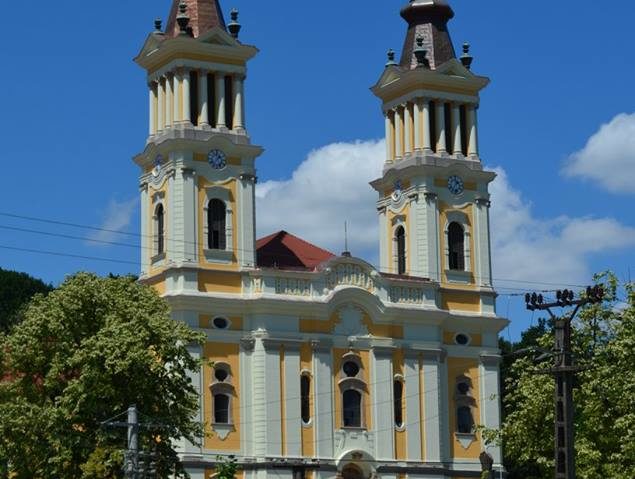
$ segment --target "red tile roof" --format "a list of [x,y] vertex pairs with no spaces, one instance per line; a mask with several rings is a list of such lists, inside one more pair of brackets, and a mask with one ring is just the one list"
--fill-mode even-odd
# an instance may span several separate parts
[[295,269],[314,270],[322,263],[336,256],[332,253],[316,246],[298,237],[284,231],[283,230],[258,240],[256,244],[257,254],[257,263],[259,267],[265,267],[285,269]]
[[[226,29],[226,26],[219,0],[185,0],[187,7],[186,14],[190,19],[189,26],[192,30],[195,39],[217,26]],[[178,36],[180,29],[176,20],[179,10],[179,5],[182,0],[173,0],[172,6],[166,30],[166,37],[174,37]]]

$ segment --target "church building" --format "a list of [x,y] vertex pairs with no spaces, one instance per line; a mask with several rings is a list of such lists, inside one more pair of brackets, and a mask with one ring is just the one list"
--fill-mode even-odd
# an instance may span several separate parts
[[200,395],[198,419],[209,432],[200,445],[181,443],[179,453],[192,479],[212,479],[218,457],[234,457],[240,466],[238,479],[435,479],[480,477],[480,454],[488,452],[496,470],[502,469],[500,447],[484,443],[478,427],[498,428],[500,419],[498,334],[508,322],[496,314],[496,294],[492,285],[488,187],[496,175],[484,169],[479,157],[477,112],[488,78],[473,73],[467,44],[458,58],[447,27],[455,12],[445,0],[410,0],[400,12],[407,25],[400,59],[392,52],[372,91],[381,102],[376,121],[385,122],[386,156],[382,175],[369,185],[377,192],[380,270],[348,253],[337,255],[283,230],[257,240],[255,203],[256,161],[264,149],[251,143],[245,111],[247,67],[259,49],[243,41],[237,11],[231,11],[227,21],[218,0],[174,0],[166,26],[159,20],[135,60],[147,73],[149,96],[149,133],[144,150],[133,159],[140,169],[142,256],[142,281],[154,287],[171,305],[173,316],[208,335],[204,347],[191,347],[191,354],[209,361],[191,377]]

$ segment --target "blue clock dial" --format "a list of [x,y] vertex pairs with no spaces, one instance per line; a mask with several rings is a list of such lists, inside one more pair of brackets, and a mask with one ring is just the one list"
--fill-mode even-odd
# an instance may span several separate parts
[[209,152],[208,158],[209,164],[215,169],[219,170],[225,168],[226,164],[226,155],[220,150],[213,150]]
[[448,188],[451,193],[455,195],[459,195],[463,193],[464,189],[464,181],[458,176],[454,175],[448,178]]

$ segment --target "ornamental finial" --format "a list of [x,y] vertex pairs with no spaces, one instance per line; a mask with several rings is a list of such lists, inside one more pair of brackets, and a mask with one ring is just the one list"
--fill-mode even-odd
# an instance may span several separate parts
[[470,71],[471,67],[473,60],[473,55],[472,57],[469,53],[470,49],[470,44],[466,42],[463,45],[463,54],[460,59],[461,63]]
[[239,35],[240,31],[242,27],[238,21],[239,11],[235,8],[230,11],[231,22],[228,26],[229,32],[233,37],[237,39]]
[[179,13],[176,19],[180,29],[179,35],[183,36],[188,35],[188,29],[190,18],[187,13],[187,5],[185,0],[181,0],[179,7]]
[[387,53],[387,60],[386,67],[397,65],[397,64],[395,61],[395,53],[393,49],[389,49]]

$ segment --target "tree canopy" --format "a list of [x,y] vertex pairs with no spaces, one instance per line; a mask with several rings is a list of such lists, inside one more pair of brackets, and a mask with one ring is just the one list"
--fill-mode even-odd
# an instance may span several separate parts
[[133,277],[101,278],[91,274],[81,273],[69,278],[57,289],[45,296],[36,296],[25,310],[23,319],[0,344],[0,362],[4,376],[0,382],[0,455],[18,479],[79,478],[121,478],[122,450],[125,446],[125,429],[106,428],[101,423],[126,410],[132,404],[136,404],[144,422],[157,424],[157,428],[141,431],[141,447],[157,453],[160,478],[180,467],[174,449],[174,442],[184,438],[197,443],[202,434],[202,425],[192,421],[198,406],[198,395],[187,373],[201,367],[188,350],[188,346],[203,341],[199,334],[171,318],[167,303],[151,288],[138,284]]
[[[620,287],[613,275],[607,274],[600,277],[608,294],[608,301],[599,305],[590,305],[582,309],[573,323],[573,348],[577,364],[586,368],[577,375],[577,383],[574,391],[577,477],[581,479],[596,479],[608,477],[632,477],[635,466],[635,296],[631,283]],[[554,381],[551,375],[535,373],[548,367],[547,363],[536,364],[532,357],[520,357],[511,363],[506,373],[505,393],[503,399],[505,415],[501,435],[510,478],[540,479],[553,477],[554,459]],[[525,337],[523,347],[534,345],[550,350],[553,345],[553,336],[550,325],[542,321],[538,329],[543,328],[542,335],[536,335],[536,327]]]
[[36,294],[47,294],[52,290],[52,286],[48,285],[42,281],[32,277],[25,273],[10,271],[0,268],[0,332],[7,332],[15,324],[19,321],[21,311],[25,304]]

